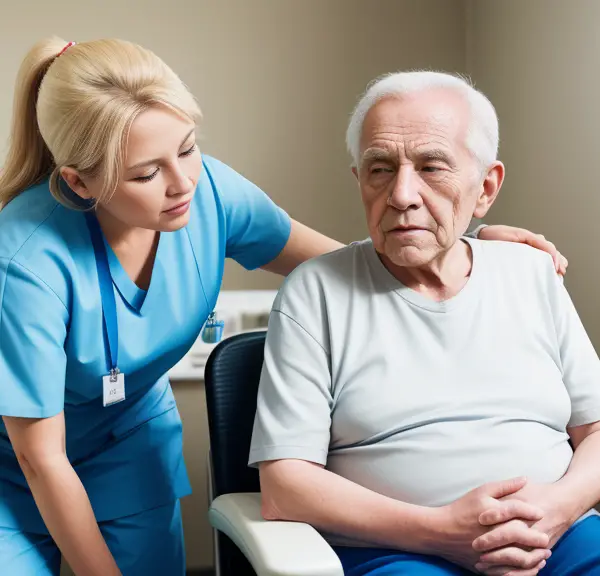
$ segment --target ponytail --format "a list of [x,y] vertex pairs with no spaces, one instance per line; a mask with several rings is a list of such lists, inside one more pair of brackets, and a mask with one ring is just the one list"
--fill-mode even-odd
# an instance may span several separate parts
[[21,192],[50,175],[54,167],[53,157],[39,130],[36,111],[38,91],[45,74],[50,66],[66,43],[57,37],[37,43],[27,54],[18,72],[14,96],[12,123],[9,141],[9,148],[5,163],[0,172],[0,207],[4,206]]
[[102,187],[95,201],[106,202],[117,188],[123,165],[128,131],[135,118],[143,111],[161,105],[197,123],[201,116],[197,102],[178,76],[152,52],[132,43],[115,39],[105,39],[79,43],[73,46],[60,39],[55,38],[40,42],[30,50],[20,68],[15,93],[13,119],[9,150],[4,169],[0,173],[0,205],[5,205],[26,189],[48,178],[50,192],[62,204],[73,209],[86,209],[61,182],[60,171],[63,166],[73,167],[82,176],[101,178]]

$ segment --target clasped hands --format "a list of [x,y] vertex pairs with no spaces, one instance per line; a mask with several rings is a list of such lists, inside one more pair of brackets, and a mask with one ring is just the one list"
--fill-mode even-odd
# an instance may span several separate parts
[[555,484],[530,484],[525,477],[486,484],[468,493],[457,501],[438,509],[442,531],[436,551],[437,555],[477,573],[493,576],[535,576],[544,567],[554,545],[574,521],[568,505],[561,497],[559,487]]

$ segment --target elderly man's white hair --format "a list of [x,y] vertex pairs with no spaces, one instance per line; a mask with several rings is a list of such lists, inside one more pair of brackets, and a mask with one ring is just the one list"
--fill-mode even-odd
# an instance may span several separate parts
[[445,73],[430,71],[396,72],[379,78],[369,86],[359,101],[352,114],[347,131],[346,138],[347,147],[356,167],[360,167],[360,141],[364,120],[370,109],[383,98],[396,95],[400,96],[425,90],[445,88],[454,89],[463,94],[469,105],[471,116],[466,145],[484,169],[491,165],[497,158],[499,137],[498,120],[494,107],[489,100],[466,80],[460,77]]

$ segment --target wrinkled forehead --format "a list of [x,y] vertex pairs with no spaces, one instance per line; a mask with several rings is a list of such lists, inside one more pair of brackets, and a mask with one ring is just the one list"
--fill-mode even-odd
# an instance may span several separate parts
[[360,149],[361,158],[370,147],[398,149],[403,153],[408,153],[416,148],[441,147],[457,155],[462,151],[466,151],[467,138],[470,116],[469,105],[464,96],[454,89],[433,89],[402,96],[392,96],[386,97],[373,106],[366,115],[361,134]]

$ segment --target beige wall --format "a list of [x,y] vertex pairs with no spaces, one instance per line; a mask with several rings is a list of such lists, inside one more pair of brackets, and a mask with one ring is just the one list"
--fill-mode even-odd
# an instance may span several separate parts
[[495,103],[500,118],[501,156],[507,167],[507,180],[497,204],[486,221],[520,225],[542,233],[554,241],[569,259],[570,265],[566,283],[597,350],[600,350],[600,318],[597,301],[600,273],[597,251],[600,244],[600,192],[598,188],[600,101],[599,35],[600,3],[595,0],[501,0],[469,0],[467,17],[467,67],[477,84]]
[[[361,203],[349,170],[344,145],[345,124],[355,100],[367,82],[379,74],[404,68],[431,67],[464,72],[465,56],[465,17],[463,0],[106,0],[94,3],[95,12],[89,12],[91,3],[78,0],[2,2],[0,25],[0,143],[7,138],[13,82],[19,61],[30,44],[52,32],[73,41],[112,36],[135,40],[158,52],[181,76],[199,98],[205,117],[202,147],[255,181],[294,217],[344,242],[366,236]],[[209,565],[212,556],[207,548],[203,473],[206,435],[202,388],[196,384],[174,385],[182,411],[186,440],[186,453],[196,495],[183,503],[190,566]],[[262,272],[245,273],[234,265],[227,266],[225,288],[277,287],[278,279]]]
[[[296,218],[344,242],[366,236],[361,205],[349,170],[343,142],[347,117],[359,92],[375,75],[403,68],[430,66],[453,70],[464,69],[464,13],[462,0],[203,0],[107,0],[95,3],[95,14],[87,14],[91,3],[78,0],[37,1],[29,2],[3,2],[0,24],[0,143],[7,136],[12,84],[20,57],[32,42],[53,32],[67,39],[82,40],[105,36],[125,37],[154,49],[184,78],[199,99],[205,115],[203,149],[219,157],[263,187],[270,195]],[[276,288],[278,279],[265,273],[246,274],[233,265],[227,267],[225,288]]]

